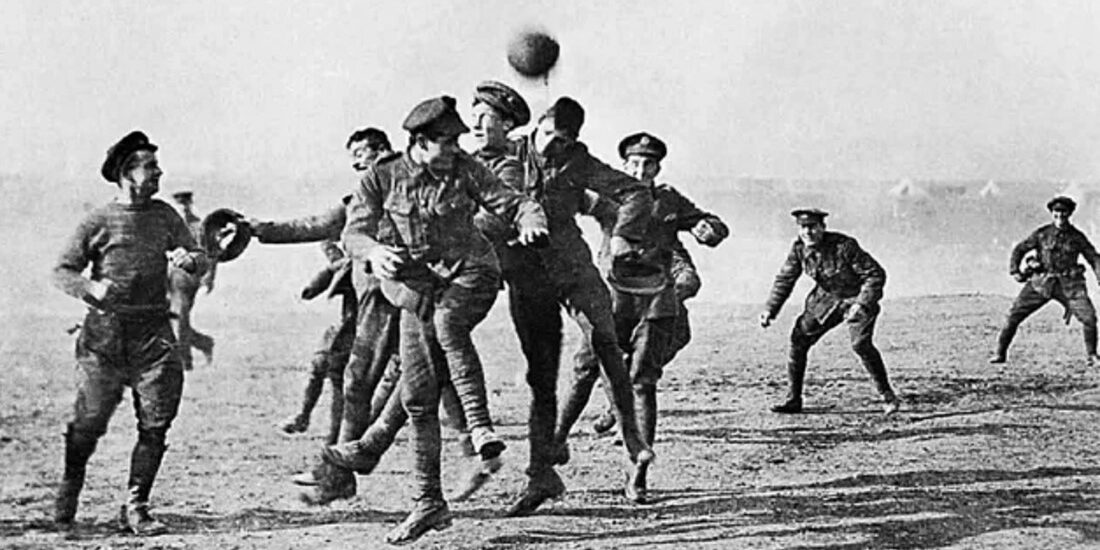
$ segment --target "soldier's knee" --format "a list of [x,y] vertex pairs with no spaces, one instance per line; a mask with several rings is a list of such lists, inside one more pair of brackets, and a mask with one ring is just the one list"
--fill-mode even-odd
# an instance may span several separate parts
[[167,426],[147,427],[143,427],[139,426],[138,431],[138,441],[145,445],[160,449],[166,448],[166,440]]

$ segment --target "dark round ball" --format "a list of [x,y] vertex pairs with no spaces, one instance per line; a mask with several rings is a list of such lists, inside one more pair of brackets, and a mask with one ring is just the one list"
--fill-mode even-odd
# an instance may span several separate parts
[[558,59],[560,48],[557,42],[547,34],[537,31],[525,31],[518,34],[508,45],[507,59],[510,65],[520,74],[529,77],[536,77],[544,75],[552,69]]

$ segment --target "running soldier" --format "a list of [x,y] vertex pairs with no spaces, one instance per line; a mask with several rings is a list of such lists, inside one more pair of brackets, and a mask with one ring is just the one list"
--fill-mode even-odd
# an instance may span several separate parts
[[[1052,218],[1052,223],[1042,226],[1014,247],[1010,259],[1009,274],[1024,285],[1011,308],[997,342],[997,347],[990,359],[990,363],[1005,363],[1007,352],[1019,326],[1026,318],[1053,299],[1065,307],[1068,315],[1075,316],[1082,324],[1088,366],[1100,365],[1100,359],[1097,355],[1097,319],[1094,307],[1087,293],[1085,274],[1086,268],[1078,263],[1078,256],[1083,257],[1100,279],[1100,256],[1086,236],[1069,221],[1077,204],[1069,197],[1057,196],[1046,204]],[[1037,252],[1038,265],[1025,273],[1021,271],[1021,260],[1032,251]]]
[[474,445],[483,459],[498,456],[505,446],[492,429],[481,363],[471,338],[471,331],[487,314],[500,288],[500,266],[492,247],[472,222],[479,207],[513,222],[519,229],[517,241],[525,246],[546,237],[546,218],[537,203],[503,186],[498,178],[458,148],[458,135],[469,131],[455,110],[455,99],[445,96],[422,101],[410,113],[402,125],[409,133],[408,153],[386,156],[365,172],[350,206],[343,239],[352,257],[368,262],[386,297],[403,310],[400,321],[401,397],[411,420],[415,456],[414,473],[417,487],[416,506],[406,519],[386,536],[388,542],[398,544],[412,542],[430,530],[447,528],[453,521],[442,493],[440,477],[441,434],[438,412],[442,386],[450,379],[463,406]]
[[825,333],[842,323],[847,323],[853,349],[871,376],[884,403],[884,413],[893,415],[899,408],[900,402],[890,385],[881,355],[873,343],[873,332],[878,316],[887,274],[878,262],[859,246],[856,240],[844,234],[826,231],[825,217],[829,214],[818,209],[799,209],[792,212],[799,227],[799,233],[784,264],[776,277],[771,293],[759,318],[760,326],[768,328],[791,293],[800,275],[804,273],[815,281],[816,285],[806,298],[805,309],[795,322],[791,335],[788,369],[790,389],[786,402],[772,407],[773,412],[788,414],[801,414],[803,385],[809,350]]
[[517,156],[524,165],[524,184],[518,190],[542,204],[549,219],[550,243],[544,248],[506,247],[504,264],[509,266],[509,309],[527,361],[527,380],[532,398],[528,425],[530,449],[527,485],[520,499],[506,512],[510,516],[530,516],[544,501],[561,497],[566,487],[554,467],[569,461],[567,448],[556,445],[557,389],[562,339],[562,308],[573,318],[596,353],[612,391],[627,455],[639,470],[655,458],[638,429],[629,377],[616,336],[610,296],[574,217],[581,209],[587,189],[618,203],[617,220],[608,245],[612,258],[636,251],[645,234],[653,201],[647,189],[635,179],[597,160],[578,139],[584,120],[584,110],[575,100],[562,96],[543,115],[533,133],[517,143]]
[[[650,221],[637,251],[615,260],[610,257],[609,246],[615,215],[606,200],[599,201],[593,211],[605,233],[598,259],[608,274],[618,343],[627,354],[633,384],[637,420],[646,444],[653,447],[657,421],[657,403],[656,386],[663,373],[663,368],[690,338],[677,333],[686,329],[687,311],[683,304],[684,289],[678,294],[673,279],[674,255],[682,247],[677,234],[681,231],[690,232],[700,244],[716,247],[730,232],[718,217],[700,209],[670,185],[657,185],[655,181],[668,150],[665,143],[651,134],[642,132],[628,136],[619,143],[618,150],[626,172],[647,186],[653,201]],[[583,342],[571,389],[562,409],[555,437],[558,447],[567,449],[568,434],[586,405],[599,374],[598,359],[591,346]],[[626,489],[628,498],[639,504],[648,502],[647,485],[648,464],[640,464]],[[637,276],[630,280],[622,278],[630,270]]]
[[[118,197],[112,202],[91,212],[81,223],[63,251],[53,273],[55,286],[90,305],[76,344],[77,390],[74,411],[65,435],[64,475],[56,495],[54,521],[63,529],[73,524],[88,462],[122,397],[124,388],[129,385],[137,418],[138,438],[131,455],[127,502],[121,507],[120,527],[140,536],[166,532],[166,526],[149,514],[149,496],[166,448],[166,434],[177,413],[183,390],[184,372],[175,335],[169,322],[168,265],[199,278],[207,267],[207,260],[184,221],[168,204],[156,198],[162,173],[156,155],[157,148],[142,131],[133,131],[109,149],[101,169],[102,177],[118,186]],[[82,276],[85,269],[90,268],[89,277]]]
[[[332,396],[327,444],[335,444],[339,440],[344,407],[344,371],[350,356],[355,337],[359,304],[351,275],[351,265],[339,243],[346,217],[345,208],[351,196],[347,196],[339,203],[321,215],[284,222],[251,221],[250,225],[255,236],[263,243],[296,243],[322,240],[321,247],[328,263],[302,291],[302,299],[311,299],[325,292],[329,298],[339,297],[341,302],[341,315],[339,321],[326,330],[311,362],[310,371],[299,412],[281,423],[278,428],[285,434],[303,433],[308,429],[311,413],[322,392],[326,378],[331,382]],[[346,148],[352,160],[352,168],[359,174],[381,155],[392,152],[388,138],[384,132],[375,128],[358,129],[349,136]]]

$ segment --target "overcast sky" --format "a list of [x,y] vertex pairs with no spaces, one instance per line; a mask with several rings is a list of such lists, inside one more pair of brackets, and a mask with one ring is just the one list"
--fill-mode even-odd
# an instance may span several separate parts
[[[216,172],[227,175],[329,177],[349,170],[341,146],[356,125],[380,125],[401,143],[400,121],[416,101],[444,92],[457,96],[466,114],[473,85],[492,77],[518,86],[537,112],[557,95],[572,95],[586,106],[589,118],[581,137],[610,162],[619,137],[644,128],[666,138],[671,148],[665,171],[676,175],[747,175],[828,178],[1097,178],[1100,168],[1100,3],[1089,1],[700,1],[364,1],[264,2],[248,0],[126,1],[6,0],[0,4],[0,171],[95,178],[105,148],[127,131],[141,127],[160,145],[168,177]],[[548,83],[521,81],[505,64],[505,44],[518,28],[533,24],[544,26],[562,43],[562,58]]]

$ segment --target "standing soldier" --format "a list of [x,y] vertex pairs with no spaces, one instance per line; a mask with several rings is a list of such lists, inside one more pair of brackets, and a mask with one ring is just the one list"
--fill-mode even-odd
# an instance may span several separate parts
[[588,189],[617,203],[617,218],[608,247],[613,258],[635,250],[645,234],[653,201],[647,189],[635,179],[597,160],[578,139],[584,120],[584,110],[574,99],[562,97],[543,115],[532,135],[517,144],[517,155],[524,164],[524,182],[520,190],[543,205],[549,220],[550,245],[537,250],[508,246],[504,263],[509,266],[509,309],[527,361],[527,380],[532,396],[528,429],[530,449],[527,485],[521,498],[507,511],[509,516],[527,516],[547,500],[559,497],[566,488],[553,466],[565,463],[567,450],[554,442],[558,402],[556,394],[562,341],[562,307],[574,320],[597,355],[612,390],[625,448],[636,468],[644,468],[655,456],[638,431],[629,376],[616,335],[610,296],[575,220]]
[[[169,265],[169,298],[172,311],[175,315],[176,331],[180,347],[180,354],[185,370],[193,369],[192,347],[203,353],[208,365],[213,361],[214,339],[194,328],[191,322],[191,314],[199,287],[205,287],[207,294],[213,290],[216,265],[215,261],[209,261],[209,268],[201,278]],[[179,206],[180,213],[197,243],[202,243],[202,219],[193,211],[193,191],[178,191],[171,196]]]
[[799,209],[792,212],[799,227],[799,233],[784,264],[777,275],[771,293],[758,321],[766,329],[775,318],[792,291],[800,275],[804,273],[817,283],[806,299],[805,309],[796,321],[792,331],[788,372],[790,387],[787,401],[771,408],[773,412],[789,414],[801,413],[803,383],[809,350],[825,333],[843,322],[848,324],[852,347],[871,376],[883,400],[885,414],[893,414],[899,409],[900,403],[889,383],[884,362],[872,340],[886,278],[885,272],[878,262],[859,246],[856,240],[844,234],[826,231],[825,217],[829,214],[818,209]]
[[[167,528],[148,513],[149,496],[166,448],[166,434],[177,413],[182,394],[184,375],[176,340],[169,322],[168,265],[199,277],[208,263],[184,221],[168,204],[154,197],[159,190],[160,171],[154,146],[143,132],[133,131],[109,149],[100,172],[106,180],[119,186],[116,200],[91,212],[79,225],[54,270],[54,285],[90,305],[77,342],[77,394],[73,415],[65,435],[65,467],[55,504],[55,521],[62,527],[71,526],[76,514],[87,463],[121,399],[125,386],[130,387],[137,420],[138,439],[131,455],[127,502],[122,507],[119,526],[137,535],[159,534]],[[90,265],[90,276],[81,275]]]
[[[1097,319],[1094,307],[1088,296],[1084,274],[1086,269],[1077,262],[1081,255],[1100,277],[1100,256],[1085,235],[1069,222],[1077,204],[1070,197],[1058,196],[1048,202],[1047,207],[1051,214],[1052,222],[1037,229],[1023,241],[1015,246],[1011,254],[1009,272],[1018,282],[1025,283],[1011,308],[997,342],[997,348],[990,359],[991,364],[1006,362],[1007,351],[1020,324],[1029,316],[1052,299],[1057,301],[1082,323],[1087,362],[1091,367],[1099,363],[1100,359],[1097,355]],[[1021,273],[1020,262],[1031,251],[1037,251],[1038,266]]]
[[382,292],[403,311],[400,319],[401,397],[412,424],[417,490],[416,507],[404,521],[386,536],[389,543],[409,543],[430,530],[448,528],[452,519],[441,489],[439,403],[442,385],[450,379],[463,406],[475,448],[483,459],[498,456],[505,446],[492,430],[481,363],[471,338],[471,331],[487,314],[500,288],[500,266],[491,245],[472,223],[479,206],[518,225],[518,243],[528,245],[546,237],[546,219],[539,204],[503,186],[498,178],[458,148],[458,135],[469,131],[455,110],[455,99],[445,96],[422,101],[410,113],[402,125],[409,133],[408,153],[388,156],[366,170],[350,205],[343,239],[352,257],[368,262],[373,273],[381,278]]
[[[657,185],[655,181],[667,152],[666,144],[656,137],[643,132],[626,136],[617,147],[626,172],[647,186],[653,200],[650,221],[637,251],[615,262],[609,255],[609,242],[615,219],[614,212],[604,199],[593,210],[605,233],[599,256],[600,264],[607,268],[616,330],[619,344],[628,356],[627,363],[631,372],[638,423],[646,444],[653,446],[657,422],[657,403],[656,386],[663,373],[663,368],[689,339],[677,334],[678,329],[686,329],[687,312],[674,283],[675,249],[682,248],[678,236],[679,231],[688,231],[703,245],[715,247],[730,233],[719,217],[701,210],[670,185]],[[566,448],[569,433],[586,405],[599,372],[598,359],[588,343],[583,341],[572,387],[562,409],[555,438],[559,448]],[[640,464],[627,488],[627,496],[636,503],[647,503],[647,464]],[[634,271],[635,278],[623,278],[627,271]]]

